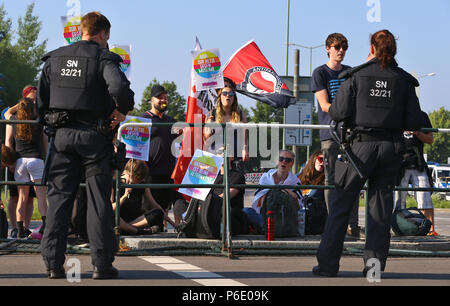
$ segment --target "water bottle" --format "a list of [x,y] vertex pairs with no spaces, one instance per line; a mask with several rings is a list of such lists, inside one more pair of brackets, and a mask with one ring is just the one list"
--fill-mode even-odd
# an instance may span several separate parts
[[306,212],[305,208],[300,208],[302,209],[298,210],[298,232],[300,237],[304,237],[305,235],[305,220]]
[[275,232],[275,222],[274,218],[273,213],[272,211],[267,211],[267,223],[266,238],[268,241],[272,241],[274,240]]

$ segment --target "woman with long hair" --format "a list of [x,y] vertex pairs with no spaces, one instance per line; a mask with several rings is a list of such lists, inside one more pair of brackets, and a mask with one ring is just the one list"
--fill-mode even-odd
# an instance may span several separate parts
[[[216,108],[213,110],[211,116],[205,121],[208,123],[214,122],[219,123],[247,123],[246,115],[245,114],[240,107],[238,102],[235,83],[231,79],[225,78],[225,86],[218,90],[218,96],[216,102]],[[232,168],[244,173],[244,168],[242,163],[249,160],[248,142],[244,129],[234,129],[232,134],[227,139],[228,144],[231,144],[232,151],[227,153],[232,161]],[[205,141],[214,134],[215,130],[207,127],[204,130],[204,135]],[[217,151],[222,148],[217,148],[215,143],[213,143],[210,148]],[[239,147],[243,147],[241,150],[242,154],[239,153]]]
[[[42,129],[42,125],[32,124],[18,124],[13,126],[13,132],[15,144],[15,149],[18,158],[15,166],[14,177],[17,182],[29,182],[40,183],[42,178],[44,167],[42,152],[43,150],[42,145],[43,143],[45,152],[48,145],[47,139]],[[26,221],[27,207],[30,186],[23,185],[18,187],[18,199],[16,215],[18,230],[18,238],[25,238],[26,234],[24,226],[24,222]],[[22,98],[18,104],[16,115],[10,118],[18,120],[35,120],[37,116],[36,106],[33,100],[28,98]],[[38,203],[38,209],[42,219],[42,225],[39,231],[40,235],[44,232],[47,208],[46,191],[46,186],[34,186]]]
[[[302,185],[324,185],[325,178],[324,169],[324,157],[322,151],[315,151],[310,157],[306,164],[304,169],[303,169],[298,177]],[[323,190],[317,189],[302,189],[302,195],[308,195],[314,197],[323,198],[324,194]]]
[[362,174],[361,178],[349,163],[338,160],[335,166],[335,185],[329,205],[329,214],[317,253],[318,266],[313,268],[313,274],[324,276],[337,276],[350,213],[362,187],[368,180],[368,209],[366,226],[367,232],[365,243],[363,275],[366,276],[374,261],[378,263],[379,271],[384,271],[389,251],[393,203],[393,188],[395,184],[395,178],[401,166],[402,154],[402,135],[404,130],[413,131],[423,128],[424,124],[419,102],[414,88],[419,85],[418,80],[399,67],[395,59],[397,51],[396,39],[389,30],[381,30],[372,35],[370,41],[370,53],[366,63],[347,71],[341,76],[346,78],[329,109],[330,118],[337,122],[345,122],[356,134],[350,146]]

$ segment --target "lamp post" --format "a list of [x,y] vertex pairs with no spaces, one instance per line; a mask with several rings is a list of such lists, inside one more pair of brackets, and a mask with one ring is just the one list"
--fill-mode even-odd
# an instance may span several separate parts
[[310,51],[310,60],[309,75],[312,76],[312,53],[313,49],[319,48],[325,46],[325,44],[323,44],[316,46],[305,46],[300,44],[292,43],[288,43],[288,46],[296,46],[311,50]]

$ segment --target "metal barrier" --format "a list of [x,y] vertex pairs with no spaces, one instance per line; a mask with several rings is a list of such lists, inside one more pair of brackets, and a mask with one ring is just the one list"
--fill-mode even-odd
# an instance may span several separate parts
[[[333,189],[335,186],[311,185],[261,185],[229,184],[228,179],[228,163],[224,162],[224,184],[206,184],[202,185],[194,184],[125,184],[120,181],[120,173],[116,169],[116,203],[120,202],[119,188],[165,188],[169,189],[182,187],[187,188],[199,187],[206,188],[224,188],[225,192],[223,199],[223,211],[221,244],[220,253],[225,254],[230,258],[233,256],[233,252],[230,225],[230,188],[257,189],[257,188],[276,189]],[[328,125],[283,124],[273,123],[225,123],[220,125],[224,128],[223,138],[225,146],[224,155],[224,159],[228,160],[227,130],[231,128],[258,128],[262,127],[283,128],[312,129],[329,129]],[[218,250],[213,247],[208,247],[197,252],[180,247],[173,247],[153,251],[159,252],[173,251],[183,254],[217,254]],[[394,255],[404,256],[409,254],[415,256],[450,256],[450,252],[438,252],[416,251],[409,253],[403,250],[392,250]],[[136,126],[171,126],[176,123],[126,123],[121,125],[118,131],[117,137],[119,140],[123,128]],[[450,188],[421,188],[395,187],[394,190],[405,191],[424,191],[449,192]],[[38,121],[32,120],[0,120],[0,124],[38,124]],[[115,232],[118,237],[120,236],[120,205],[116,205],[115,220]],[[183,128],[190,127],[217,127],[218,123],[183,123]],[[0,186],[5,185],[19,185],[42,186],[44,184],[28,182],[26,183],[22,182],[0,181]],[[431,132],[450,133],[450,129],[434,128],[425,128],[420,131],[427,132]],[[314,251],[307,248],[294,250],[296,253],[309,254]],[[121,253],[124,255],[133,255],[146,253],[143,251],[129,251]],[[345,251],[350,254],[356,254],[360,252],[360,249],[348,248]],[[274,250],[274,254],[280,254],[288,249],[283,249]],[[69,251],[77,252],[86,250],[73,247]],[[253,250],[247,250],[248,252],[241,250],[236,253],[245,254],[243,253],[251,254]],[[366,198],[366,218],[368,210],[368,201]],[[2,245],[9,246],[10,242],[5,244],[0,244],[0,250]],[[363,187],[366,191],[369,187]]]

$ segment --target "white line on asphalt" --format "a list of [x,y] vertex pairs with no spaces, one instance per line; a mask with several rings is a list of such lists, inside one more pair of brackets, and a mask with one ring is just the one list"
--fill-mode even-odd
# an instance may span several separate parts
[[174,273],[198,283],[205,286],[246,286],[245,284],[235,281],[231,279],[227,279],[220,275],[203,269],[199,267],[184,262],[178,259],[172,257],[166,256],[140,256],[139,258],[144,260],[159,267],[163,269]]

